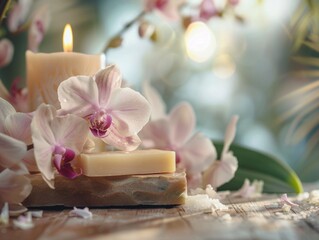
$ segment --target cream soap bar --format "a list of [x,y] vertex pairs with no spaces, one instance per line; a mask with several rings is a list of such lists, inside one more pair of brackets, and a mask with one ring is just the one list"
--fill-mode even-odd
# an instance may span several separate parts
[[78,160],[78,167],[82,169],[82,174],[90,177],[113,176],[133,175],[140,174],[174,173],[176,169],[175,164],[175,152],[162,150],[150,149],[152,150],[137,150],[132,152],[114,151],[98,153],[81,154]]

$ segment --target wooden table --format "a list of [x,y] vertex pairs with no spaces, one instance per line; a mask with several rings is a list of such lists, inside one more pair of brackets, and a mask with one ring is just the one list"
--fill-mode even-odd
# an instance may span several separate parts
[[258,198],[250,199],[236,199],[226,198],[223,202],[228,206],[228,210],[212,212],[208,210],[193,211],[185,210],[183,206],[168,208],[144,208],[122,209],[91,209],[94,219],[83,219],[69,216],[70,209],[45,209],[42,218],[34,219],[35,227],[29,230],[21,230],[11,227],[0,227],[0,240],[31,239],[38,239],[122,239],[126,240],[139,239],[228,239],[319,239],[319,206],[302,201],[298,207],[294,207],[288,212],[283,212],[277,195],[264,195]]

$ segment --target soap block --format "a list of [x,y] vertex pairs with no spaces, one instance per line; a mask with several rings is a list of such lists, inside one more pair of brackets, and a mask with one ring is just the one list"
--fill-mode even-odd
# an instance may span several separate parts
[[112,176],[143,174],[173,173],[174,173],[176,169],[175,156],[175,151],[170,151],[154,149],[149,150],[138,150],[130,152],[119,151],[115,151],[92,153],[81,154],[77,162],[78,166],[77,167],[81,169],[83,175],[91,177]]
[[186,180],[186,173],[182,173],[133,175],[127,176],[103,177],[93,177],[81,176],[75,179],[71,180],[59,175],[55,179],[55,189],[49,188],[42,178],[40,174],[31,175],[31,180],[33,187],[31,194],[23,203],[26,207],[37,207],[60,206],[71,207],[75,206],[80,207],[114,207],[137,206],[141,205],[146,206],[162,206],[179,205],[184,203],[187,191]]

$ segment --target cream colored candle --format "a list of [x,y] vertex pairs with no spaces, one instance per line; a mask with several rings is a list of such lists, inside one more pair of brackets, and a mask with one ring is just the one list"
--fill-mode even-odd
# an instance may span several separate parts
[[104,55],[90,55],[72,52],[72,33],[71,36],[64,33],[64,43],[71,42],[71,46],[63,48],[65,52],[51,53],[48,54],[44,53],[34,53],[30,51],[26,51],[26,60],[27,66],[26,70],[27,74],[27,85],[29,93],[29,102],[31,110],[35,110],[37,106],[43,102],[46,103],[51,104],[58,108],[60,107],[57,95],[57,88],[61,82],[72,76],[79,75],[93,75],[100,69],[105,66],[105,62]]

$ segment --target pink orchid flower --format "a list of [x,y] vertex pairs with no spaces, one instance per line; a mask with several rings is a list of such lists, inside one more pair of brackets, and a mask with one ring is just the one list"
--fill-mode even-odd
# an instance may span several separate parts
[[222,150],[221,157],[219,161],[214,161],[214,163],[205,171],[203,175],[203,179],[204,185],[211,184],[215,189],[225,183],[229,181],[233,178],[238,167],[238,163],[237,159],[229,149],[230,146],[235,137],[236,129],[236,125],[238,120],[238,116],[233,116],[226,130],[224,145]]
[[[168,115],[163,115],[162,110],[166,108],[159,105],[163,104],[155,89],[148,85],[144,85],[144,91],[152,106],[152,121],[145,126],[140,135],[143,141],[142,144],[144,148],[156,148],[168,150],[172,150],[176,152],[176,161],[177,167],[186,170],[189,188],[194,188],[201,185],[201,172],[208,167],[216,156],[216,152],[215,148],[210,140],[200,133],[194,133],[196,118],[193,110],[190,104],[184,102],[174,107]],[[159,107],[158,108],[153,107],[152,103]],[[156,112],[159,108],[160,113]]]
[[32,138],[34,146],[34,154],[38,168],[44,179],[52,189],[54,186],[54,167],[62,175],[68,178],[72,179],[80,175],[80,174],[76,172],[71,163],[82,150],[87,138],[88,133],[88,129],[86,121],[74,115],[69,114],[65,116],[56,116],[56,109],[52,106],[43,104],[38,107],[35,113],[31,124]]
[[29,12],[33,1],[31,0],[19,0],[18,2],[13,5],[12,9],[9,13],[8,20],[8,28],[10,32],[14,32],[18,31],[19,28],[25,21]]
[[32,117],[30,114],[17,112],[11,104],[2,98],[0,98],[0,132],[10,136],[27,144],[27,145],[32,144],[30,124],[31,124]]
[[199,8],[200,9],[199,16],[201,20],[207,21],[213,17],[218,15],[219,13],[219,12],[215,5],[214,0],[202,0],[202,1]]
[[23,167],[22,160],[28,150],[26,144],[7,135],[0,132],[0,206],[7,202],[11,204],[17,204],[21,202],[30,194],[32,187],[29,179],[23,175],[28,174],[28,171]]
[[12,59],[14,51],[14,48],[12,42],[5,38],[1,40],[0,41],[0,68],[4,67],[10,63]]
[[121,75],[119,71],[113,64],[98,72],[93,77],[87,76],[80,76],[72,77],[62,82],[58,88],[58,96],[61,106],[61,114],[70,113],[77,115],[88,120],[90,129],[94,136],[100,138],[106,143],[121,150],[130,151],[136,149],[141,142],[137,134],[149,120],[150,114],[150,106],[146,99],[139,93],[129,88],[121,88]]
[[42,41],[47,30],[49,26],[50,20],[50,16],[49,11],[47,6],[44,6],[40,8],[36,10],[36,11],[33,15],[31,25],[29,29],[28,36],[28,49],[34,52],[37,52],[39,46]]
[[179,7],[183,4],[185,0],[144,0],[144,8],[146,12],[150,12],[156,10],[163,14],[163,15],[169,19],[174,20],[180,19],[179,18]]
[[15,109],[18,112],[29,112],[28,97],[28,92],[27,88],[19,88],[18,85],[21,80],[20,78],[16,78],[13,82],[10,89],[10,93],[4,85],[2,81],[0,79],[0,97],[4,99],[10,103]]

